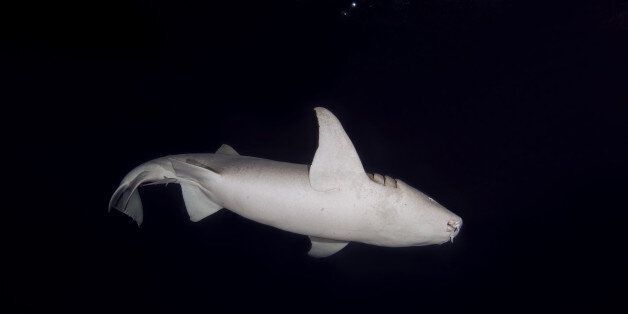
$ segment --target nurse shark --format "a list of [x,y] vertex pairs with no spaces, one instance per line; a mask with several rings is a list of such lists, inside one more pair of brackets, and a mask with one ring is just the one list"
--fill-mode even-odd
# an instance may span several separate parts
[[290,163],[240,155],[231,146],[224,144],[214,153],[172,155],[155,159],[138,166],[125,176],[110,200],[109,206],[133,218],[138,225],[142,224],[144,212],[138,189],[141,185],[176,183],[180,185],[184,202],[191,221],[197,222],[224,208],[232,211],[245,218],[283,230],[307,236],[311,239],[311,247],[308,254],[314,257],[327,257],[341,250],[350,242],[359,242],[378,246],[395,247],[420,246],[452,242],[461,229],[462,219],[425,194],[402,181],[391,177],[365,171],[353,144],[337,118],[327,109],[318,106],[315,110],[319,127],[318,146],[311,165]]

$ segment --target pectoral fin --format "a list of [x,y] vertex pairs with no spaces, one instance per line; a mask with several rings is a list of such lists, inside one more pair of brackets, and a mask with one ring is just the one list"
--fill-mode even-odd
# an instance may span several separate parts
[[311,247],[308,253],[309,256],[320,258],[325,257],[332,255],[341,250],[348,244],[348,242],[332,240],[321,238],[314,237],[310,236],[311,243]]

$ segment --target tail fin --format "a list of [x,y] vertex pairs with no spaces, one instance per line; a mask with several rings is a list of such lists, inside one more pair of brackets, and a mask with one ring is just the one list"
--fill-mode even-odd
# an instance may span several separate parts
[[138,187],[144,183],[159,181],[164,179],[163,175],[159,170],[151,169],[146,165],[142,165],[130,172],[122,181],[120,185],[116,190],[110,200],[109,205],[109,209],[113,208],[129,216],[139,225],[141,225],[143,221],[143,208],[141,198],[139,194]]
[[109,209],[114,208],[130,217],[140,226],[143,222],[144,216],[142,202],[138,189],[140,185],[176,183],[180,184],[183,198],[191,221],[196,222],[216,212],[222,208],[212,200],[211,193],[204,188],[198,183],[199,169],[201,173],[199,177],[205,177],[209,179],[219,176],[204,165],[198,164],[193,159],[182,161],[172,158],[165,158],[146,163],[132,170],[122,181],[110,200]]

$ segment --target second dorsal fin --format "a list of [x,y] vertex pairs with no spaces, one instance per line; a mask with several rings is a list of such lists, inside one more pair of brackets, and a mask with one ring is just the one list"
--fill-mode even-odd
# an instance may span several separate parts
[[357,178],[367,178],[363,167],[359,157],[351,141],[347,135],[340,122],[329,110],[321,107],[314,108],[318,119],[319,129],[319,140],[318,147],[309,170],[309,177],[312,188],[319,191],[327,191],[342,188],[350,184]]
[[234,148],[227,144],[222,144],[219,148],[215,153],[218,154],[235,155],[239,155],[237,151]]

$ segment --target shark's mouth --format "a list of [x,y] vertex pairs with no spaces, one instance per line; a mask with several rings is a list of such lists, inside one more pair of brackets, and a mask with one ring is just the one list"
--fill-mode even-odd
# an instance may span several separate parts
[[449,237],[451,242],[453,243],[454,238],[456,237],[460,230],[462,225],[462,221],[458,220],[452,220],[447,223],[447,230],[450,234]]

